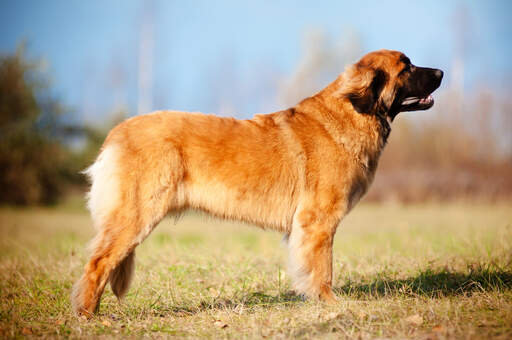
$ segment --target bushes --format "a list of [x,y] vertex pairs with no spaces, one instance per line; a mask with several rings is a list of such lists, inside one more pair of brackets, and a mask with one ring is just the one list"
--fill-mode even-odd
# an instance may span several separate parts
[[60,142],[66,133],[66,127],[61,122],[60,118],[65,108],[54,98],[50,94],[47,78],[38,70],[38,63],[26,60],[22,48],[18,48],[17,52],[13,55],[0,55],[0,203],[24,205],[31,204],[46,204],[55,202],[64,189],[66,180],[73,171],[67,164],[66,159],[71,152]]

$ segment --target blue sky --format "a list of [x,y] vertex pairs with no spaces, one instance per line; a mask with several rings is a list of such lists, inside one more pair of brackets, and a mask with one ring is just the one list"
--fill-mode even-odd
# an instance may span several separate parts
[[[353,31],[359,36],[363,52],[384,48],[402,50],[417,64],[438,67],[447,70],[445,84],[450,80],[450,70],[456,51],[456,31],[454,21],[464,11],[471,25],[464,34],[468,42],[465,58],[465,88],[471,89],[488,83],[498,87],[510,81],[512,74],[510,59],[512,48],[512,1],[506,1],[317,1],[157,1],[152,2],[153,14],[149,21],[154,25],[153,74],[153,109],[171,109],[212,112],[218,110],[217,95],[240,97],[231,82],[238,84],[247,80],[260,95],[232,98],[239,110],[248,110],[246,117],[255,111],[270,111],[279,109],[266,90],[275,88],[265,83],[292,74],[303,55],[304,37],[311,30],[323,31],[332,41],[343,41],[343,35]],[[104,1],[90,0],[4,1],[0,2],[0,52],[13,52],[23,38],[28,42],[28,55],[46,59],[56,93],[64,102],[73,107],[79,119],[94,120],[109,116],[117,101],[125,104],[131,114],[136,113],[139,43],[145,1],[116,0]],[[345,66],[340,63],[339,73]]]

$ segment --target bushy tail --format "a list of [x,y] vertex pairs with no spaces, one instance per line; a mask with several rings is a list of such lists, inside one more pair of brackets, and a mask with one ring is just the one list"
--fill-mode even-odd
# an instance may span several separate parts
[[119,148],[114,144],[110,144],[103,149],[94,163],[87,169],[82,172],[89,177],[91,183],[91,187],[87,197],[87,204],[92,216],[95,229],[99,231],[105,228],[109,216],[120,204],[120,198],[119,171],[118,167],[119,157]]
[[125,295],[129,288],[133,276],[135,264],[135,251],[131,251],[128,255],[113,271],[110,276],[110,285],[114,294],[120,299]]

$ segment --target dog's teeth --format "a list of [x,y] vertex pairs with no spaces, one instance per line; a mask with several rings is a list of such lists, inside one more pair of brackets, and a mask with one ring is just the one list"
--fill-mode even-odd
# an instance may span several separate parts
[[424,98],[421,98],[419,101],[420,104],[431,104],[429,103],[433,102],[433,97],[430,95]]

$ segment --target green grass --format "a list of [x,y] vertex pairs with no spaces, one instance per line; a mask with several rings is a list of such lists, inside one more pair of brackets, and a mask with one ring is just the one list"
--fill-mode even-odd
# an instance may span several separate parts
[[335,291],[339,299],[338,305],[328,306],[293,295],[286,272],[286,248],[280,243],[281,235],[236,223],[216,220],[200,214],[187,214],[176,223],[167,218],[137,250],[136,273],[130,292],[120,304],[107,288],[98,316],[88,321],[74,316],[69,305],[69,295],[72,284],[79,276],[87,257],[85,246],[93,234],[88,214],[74,203],[51,209],[0,209],[0,338],[33,337],[69,337],[73,338],[116,337],[262,338],[433,338],[512,338],[512,210],[509,204],[488,205],[440,204],[406,206],[390,205],[359,205],[339,227],[335,242]]

